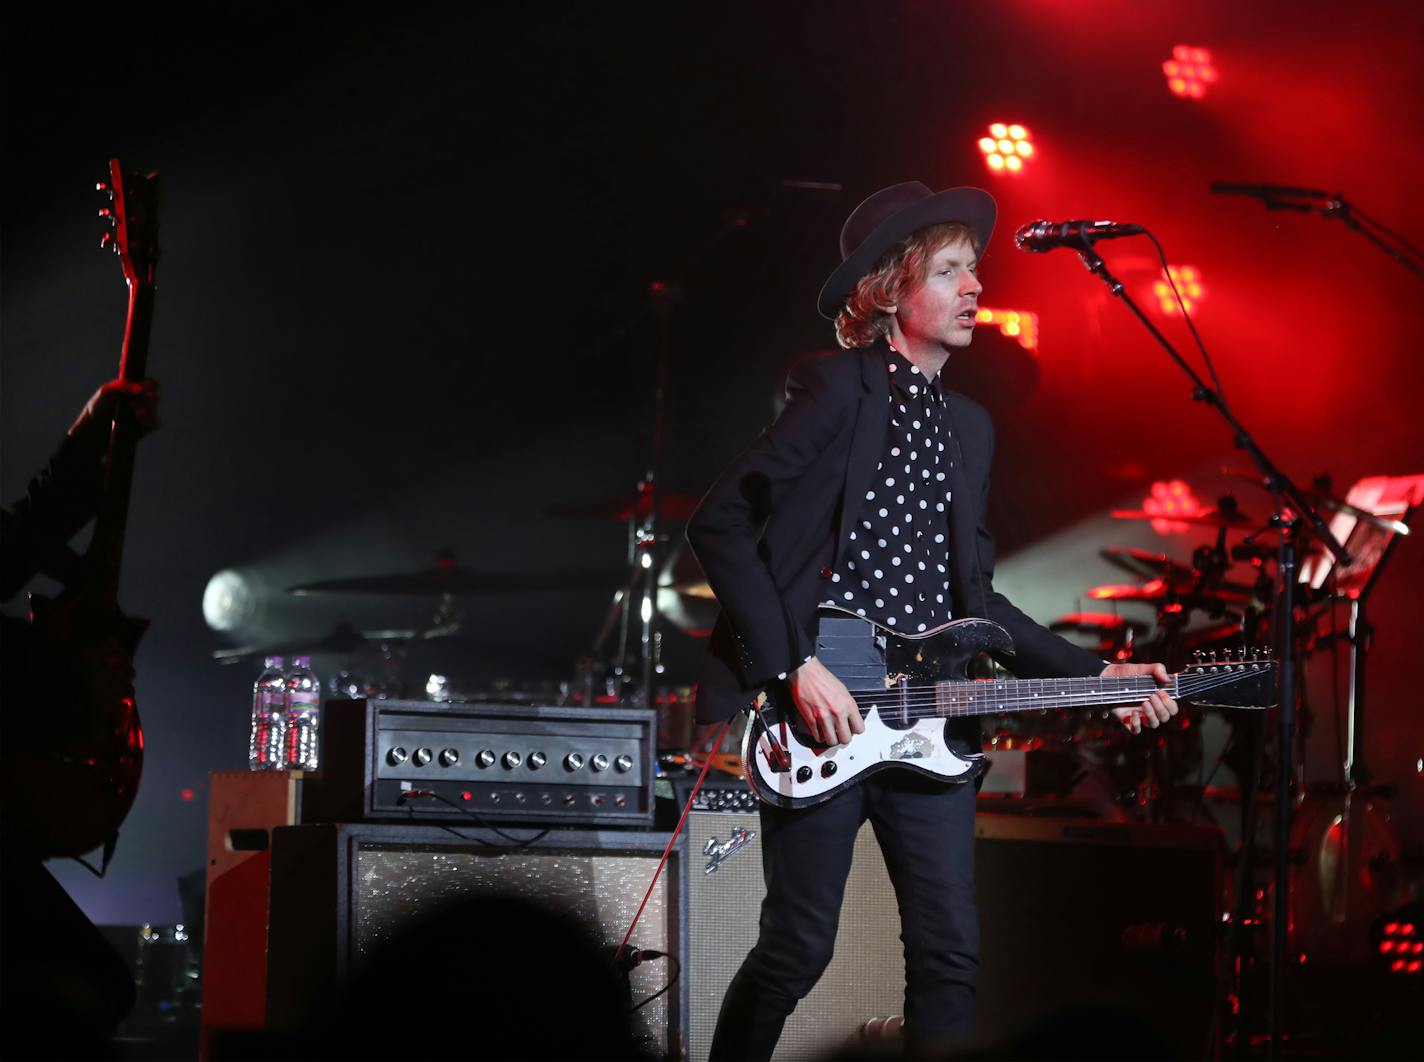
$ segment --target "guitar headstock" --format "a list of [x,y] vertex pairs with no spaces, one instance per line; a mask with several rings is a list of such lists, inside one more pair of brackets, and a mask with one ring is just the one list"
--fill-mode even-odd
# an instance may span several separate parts
[[100,216],[107,219],[110,227],[103,234],[101,245],[119,255],[128,285],[152,285],[159,255],[158,236],[158,201],[159,177],[156,171],[144,175],[123,168],[118,158],[109,161],[109,179],[98,183],[97,190],[108,195],[111,205],[100,210]]
[[1178,674],[1178,697],[1199,706],[1256,709],[1274,707],[1276,703],[1276,663],[1268,649],[1241,649],[1209,654],[1196,653],[1194,662]]

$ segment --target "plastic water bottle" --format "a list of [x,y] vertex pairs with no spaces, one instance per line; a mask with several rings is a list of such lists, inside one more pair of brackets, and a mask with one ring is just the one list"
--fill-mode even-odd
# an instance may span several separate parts
[[293,770],[316,770],[319,765],[319,752],[318,737],[321,695],[320,681],[310,667],[310,657],[295,657],[293,667],[286,673],[286,741],[285,768]]
[[285,757],[286,711],[286,691],[282,657],[266,657],[265,669],[254,683],[249,752],[249,769],[254,770],[271,770],[282,769]]

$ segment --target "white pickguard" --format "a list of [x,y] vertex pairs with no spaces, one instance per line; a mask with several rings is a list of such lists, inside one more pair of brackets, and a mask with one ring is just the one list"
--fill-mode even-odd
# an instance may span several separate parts
[[[759,791],[793,800],[814,800],[827,795],[878,764],[893,763],[915,767],[947,779],[954,779],[972,770],[980,757],[966,759],[951,751],[944,743],[945,720],[941,718],[921,719],[908,729],[893,729],[884,725],[876,708],[864,717],[865,731],[853,737],[850,743],[817,750],[806,747],[793,738],[785,743],[791,754],[790,771],[776,771],[771,768],[769,738],[764,732],[758,738],[753,756],[745,760],[756,774],[753,785]],[[803,766],[810,768],[810,777],[804,781],[797,780]],[[827,763],[834,763],[835,771],[827,776],[823,769]],[[749,744],[753,730],[749,727],[746,735]],[[753,750],[744,749],[744,757]]]

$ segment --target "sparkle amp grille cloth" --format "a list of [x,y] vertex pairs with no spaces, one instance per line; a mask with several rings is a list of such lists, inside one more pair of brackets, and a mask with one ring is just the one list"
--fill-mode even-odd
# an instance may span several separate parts
[[[424,848],[370,843],[358,845],[353,883],[354,946],[358,963],[405,924],[457,898],[493,891],[516,895],[567,911],[595,928],[607,946],[616,947],[626,932],[658,863],[657,855],[546,848],[514,850]],[[633,939],[641,947],[676,953],[678,941],[670,939],[669,892],[665,873],[649,899]],[[636,1013],[635,1033],[661,1057],[667,1057],[668,1003],[676,987]],[[639,1002],[665,986],[674,966],[665,959],[635,967],[630,978],[633,1000]]]
[[[773,1059],[786,1062],[824,1058],[839,1050],[867,1019],[903,1013],[905,979],[898,906],[879,846],[868,821],[858,833],[832,960],[823,977],[787,1020]],[[719,1008],[727,985],[756,940],[763,885],[758,814],[694,810],[688,817],[688,955],[683,965],[689,988],[688,1040],[690,1062],[706,1062]],[[709,858],[703,851],[710,839],[724,845],[737,826],[758,834],[724,859],[713,874],[704,873]]]

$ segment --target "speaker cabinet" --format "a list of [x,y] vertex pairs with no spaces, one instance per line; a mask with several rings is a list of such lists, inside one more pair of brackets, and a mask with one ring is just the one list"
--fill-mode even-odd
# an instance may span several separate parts
[[[1162,1040],[1161,1047],[1183,1058],[1210,1057],[1218,992],[1218,936],[1221,910],[1220,833],[1216,829],[1179,824],[1133,824],[1075,820],[1050,820],[980,813],[976,821],[976,893],[982,928],[982,949],[977,998],[977,1023],[980,1042],[1006,1045],[1038,1024],[1084,1013],[1084,1008],[1128,1016]],[[1078,1051],[1093,1052],[1091,1044],[1078,1044]]]
[[[1037,1025],[1089,1007],[1132,1016],[1182,1058],[1209,1055],[1217,993],[1217,937],[1220,909],[1220,835],[1215,829],[1178,825],[1138,825],[981,814],[976,818],[976,893],[982,928],[982,951],[977,993],[977,1042],[987,1045],[1007,1045]],[[904,968],[897,903],[872,827],[866,822],[858,836],[832,963],[822,979],[788,1019],[774,1059],[813,1059],[841,1049],[866,1020],[903,1013]],[[705,1062],[724,990],[755,940],[763,889],[758,815],[741,810],[694,810],[687,819],[689,945],[683,972],[689,983],[688,1037],[691,1062]],[[713,805],[737,803],[711,795]]]
[[[485,892],[510,893],[569,912],[594,929],[610,950],[619,944],[639,907],[669,839],[667,832],[554,831],[518,847],[494,830],[462,827],[318,824],[274,830],[271,857],[271,914],[267,998],[268,1026],[281,1030],[301,1029],[329,996],[338,992],[373,950],[405,925],[451,901]],[[681,850],[676,847],[642,914],[632,942],[641,948],[683,955],[684,900]],[[636,1011],[635,1031],[641,1042],[660,1057],[680,1057],[685,1049],[683,1035],[687,970],[676,987]],[[656,960],[634,968],[629,978],[633,1000],[644,1000],[668,982],[672,964]],[[550,994],[549,1020],[558,1020],[558,999]],[[496,977],[497,955],[485,959]]]
[[211,1045],[213,1035],[232,1030],[259,1030],[265,1025],[265,978],[267,963],[268,891],[271,829],[300,822],[304,772],[288,771],[210,771],[203,993],[200,1058],[214,1057]]
[[[788,1018],[773,1059],[782,1060],[822,1058],[835,1051],[868,1019],[903,1013],[904,966],[897,905],[886,867],[871,826],[866,822],[858,835],[832,962],[817,985]],[[683,971],[689,987],[688,1034],[690,1062],[706,1062],[717,1016],[727,985],[756,940],[761,899],[764,895],[759,818],[754,812],[692,811],[687,822],[688,949]],[[739,841],[733,831],[746,831],[745,839]]]

